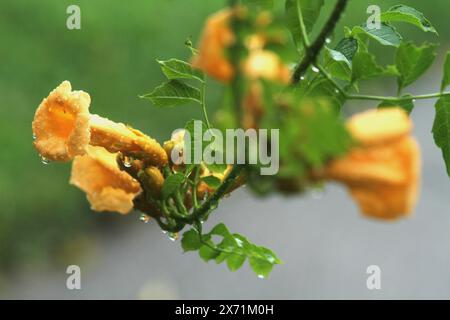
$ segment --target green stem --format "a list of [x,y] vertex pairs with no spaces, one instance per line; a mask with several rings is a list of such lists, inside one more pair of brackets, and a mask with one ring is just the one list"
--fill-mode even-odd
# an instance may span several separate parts
[[220,200],[227,192],[239,176],[243,168],[242,165],[238,165],[234,164],[229,174],[225,178],[222,183],[217,189],[199,208],[195,210],[191,216],[192,221],[199,221],[204,220],[211,210],[217,207]]
[[360,100],[383,101],[395,101],[416,100],[420,100],[438,98],[450,95],[450,92],[438,92],[436,93],[427,94],[419,95],[411,95],[401,97],[389,96],[364,95],[357,95],[347,94],[346,97],[349,100]]
[[314,65],[325,78],[327,78],[328,81],[332,83],[335,88],[345,97],[349,96],[348,95],[346,92],[332,77],[320,64],[316,64]]
[[211,127],[206,109],[206,100],[205,102],[206,94],[206,82],[203,82],[201,88],[201,99],[202,105],[201,103],[202,110],[205,120],[208,129],[211,129]]
[[199,166],[196,166],[194,176],[194,180],[192,186],[192,194],[194,209],[195,211],[199,206],[197,196],[197,188],[199,180],[200,168]]
[[296,2],[297,10],[297,14],[299,18],[299,21],[302,39],[303,44],[306,51],[308,51],[310,46],[310,42],[309,39],[304,22],[303,15],[301,9],[300,2],[298,1]]
[[[301,77],[311,64],[315,62],[320,52],[326,41],[326,39],[329,35],[334,29],[339,19],[347,4],[348,0],[338,0],[331,14],[322,30],[317,38],[309,47],[305,48],[305,56],[296,67],[292,77],[291,82],[294,85],[298,83],[301,79]],[[303,34],[307,32],[304,30],[304,26],[300,25]]]
[[345,99],[350,100],[358,100],[381,101],[390,101],[397,102],[409,100],[420,100],[438,98],[445,96],[449,96],[450,92],[438,92],[429,94],[417,95],[411,95],[399,97],[397,96],[379,96],[375,95],[355,94],[348,94],[332,77],[321,65],[315,63],[315,67],[319,69],[320,73],[331,83],[332,83],[335,88],[343,95]]

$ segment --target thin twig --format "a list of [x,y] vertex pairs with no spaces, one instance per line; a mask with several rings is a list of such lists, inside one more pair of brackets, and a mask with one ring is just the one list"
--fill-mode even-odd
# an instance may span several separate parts
[[328,36],[334,29],[339,19],[347,4],[348,0],[338,0],[331,14],[322,30],[316,40],[309,47],[305,48],[305,56],[302,60],[297,66],[293,74],[291,81],[293,85],[297,84],[301,80],[301,76],[305,73],[309,66],[315,62],[317,57],[324,45]]

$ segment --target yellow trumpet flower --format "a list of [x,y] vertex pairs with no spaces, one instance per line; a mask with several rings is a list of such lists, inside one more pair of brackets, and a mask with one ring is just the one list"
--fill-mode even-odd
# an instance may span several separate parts
[[133,208],[133,200],[141,191],[140,184],[128,174],[119,168],[116,161],[117,154],[109,152],[105,148],[101,147],[88,146],[86,149],[86,154],[81,156],[76,156],[73,161],[70,183],[76,186],[85,192],[88,200],[93,211],[107,211],[118,212],[122,214],[128,214]]
[[420,175],[420,151],[417,143],[411,135],[412,124],[406,112],[399,108],[391,108],[367,111],[356,115],[349,120],[347,126],[358,145],[342,158],[333,161],[325,168],[325,177],[344,183],[349,189],[351,194],[359,205],[362,212],[371,217],[386,219],[394,219],[408,215],[414,208],[418,193],[418,186]]
[[168,162],[166,153],[156,140],[152,139],[136,129],[131,128],[121,123],[116,123],[108,119],[89,113],[90,97],[88,93],[81,91],[72,91],[70,81],[64,81],[43,100],[36,111],[32,126],[35,139],[34,145],[43,158],[53,161],[68,161],[79,155],[85,154],[89,144],[103,147],[113,153],[120,151],[125,155],[141,159],[152,165],[163,166]]

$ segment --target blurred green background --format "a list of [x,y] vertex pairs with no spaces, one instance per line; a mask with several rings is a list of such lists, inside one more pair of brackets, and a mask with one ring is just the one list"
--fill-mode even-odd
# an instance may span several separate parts
[[[173,129],[182,127],[189,118],[200,117],[199,108],[193,106],[161,110],[138,98],[139,94],[148,92],[163,79],[155,58],[189,58],[189,52],[183,45],[187,37],[192,36],[195,41],[207,15],[222,7],[226,1],[218,0],[135,0],[131,2],[104,0],[87,1],[45,0],[36,1],[16,0],[1,0],[0,5],[0,143],[2,147],[0,157],[0,271],[19,270],[64,259],[67,252],[74,254],[89,246],[98,228],[125,225],[117,214],[92,214],[83,193],[68,184],[70,165],[58,164],[43,165],[32,146],[31,122],[36,108],[44,97],[63,80],[70,80],[74,89],[88,91],[92,97],[91,111],[116,121],[128,123],[161,141],[168,138]],[[446,43],[450,38],[447,32],[449,2],[442,0],[402,0],[403,4],[414,6],[426,14],[441,34],[438,40],[411,27],[403,28],[418,42],[428,39]],[[359,24],[366,20],[365,9],[370,4],[377,4],[372,1],[352,0],[343,21],[348,25]],[[67,30],[66,25],[66,7],[74,3],[81,7],[81,30]],[[215,86],[209,97],[210,110],[220,105],[220,89]],[[383,9],[387,9],[398,1],[377,1]],[[341,27],[333,39],[340,39]],[[326,1],[328,9],[335,1]]]

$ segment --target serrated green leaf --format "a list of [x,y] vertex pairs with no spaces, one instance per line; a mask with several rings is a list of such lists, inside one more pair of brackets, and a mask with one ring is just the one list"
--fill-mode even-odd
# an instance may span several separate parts
[[300,25],[301,17],[303,17],[303,20],[307,34],[311,31],[320,14],[320,10],[324,4],[324,0],[287,0],[285,6],[285,17],[287,26],[291,33],[295,43],[299,50],[303,45],[301,29]]
[[231,234],[228,229],[223,223],[219,223],[208,233],[211,235],[219,235],[225,237],[230,237],[231,235]]
[[354,38],[350,37],[346,37],[340,41],[339,42],[336,46],[334,50],[335,50],[341,53],[346,57],[349,62],[351,62],[354,56],[358,50],[358,41]]
[[174,173],[165,179],[164,183],[161,190],[161,194],[163,199],[167,199],[170,196],[174,194],[184,181],[185,180],[185,176],[183,174],[179,173]]
[[273,268],[273,264],[265,260],[253,257],[249,257],[249,263],[254,272],[259,276],[257,277],[266,278],[267,278]]
[[211,171],[215,173],[223,173],[227,168],[228,167],[227,164],[219,164],[214,163],[210,164],[206,164],[207,168]]
[[368,79],[376,77],[381,75],[384,73],[384,69],[375,61],[375,56],[368,52],[362,51],[358,51],[354,57],[352,63],[352,82],[363,79]]
[[181,240],[182,247],[185,252],[190,251],[195,251],[199,249],[202,245],[199,234],[195,229],[191,229],[183,234],[183,236]]
[[436,112],[432,131],[435,143],[441,150],[447,169],[447,173],[450,177],[450,96],[443,96],[436,102],[435,107]]
[[218,178],[214,176],[206,176],[201,178],[201,180],[205,182],[208,186],[214,189],[216,189],[220,186],[221,182],[222,181]]
[[246,259],[246,256],[242,255],[232,254],[227,257],[227,265],[230,271],[234,272],[235,271],[242,267],[242,266]]
[[[327,101],[332,106],[334,110],[340,110],[345,101],[345,98],[335,87],[329,80],[322,76],[320,76],[313,80],[310,84],[308,88],[305,93],[305,97],[314,99],[321,98]],[[282,139],[280,139],[280,143],[283,143]]]
[[399,107],[403,109],[409,114],[411,113],[414,107],[414,105],[413,98],[409,95],[404,95],[403,97],[408,99],[397,101],[389,101],[391,100],[382,101],[378,106],[378,108],[382,108]]
[[402,43],[396,51],[395,62],[396,67],[399,73],[398,80],[398,84],[400,89],[409,85],[418,79],[432,64],[436,56],[435,49],[436,51],[436,45],[426,43],[419,47],[410,42],[406,43]]
[[443,77],[441,84],[441,92],[443,92],[450,83],[450,50],[448,53],[447,51],[445,62],[444,64]]
[[189,103],[194,102],[201,104],[201,95],[199,90],[182,82],[178,80],[172,80],[155,88],[154,91],[148,94],[141,96],[141,98],[149,99],[155,106],[160,107],[167,107],[176,106]]
[[390,8],[387,12],[383,12],[381,15],[381,20],[384,22],[403,22],[408,23],[414,25],[418,27],[422,30],[426,32],[431,32],[437,34],[437,32],[428,19],[422,13],[415,9],[411,7],[404,5],[397,5]]
[[[216,258],[220,253],[220,251],[214,249],[209,246],[205,245],[202,245],[199,251],[199,256],[206,262]],[[213,242],[210,240],[208,241],[207,242],[212,246],[214,246]]]
[[[204,134],[208,129],[205,123],[200,120],[196,120],[192,119],[187,122],[185,126],[185,130],[190,134],[190,146],[186,145],[184,146],[184,150],[190,150],[190,163],[198,163],[194,161],[200,161],[203,159],[195,159],[196,148],[201,148],[199,156],[203,157],[203,153],[205,146],[206,148],[206,143],[203,139]],[[189,143],[186,140],[185,143]]]
[[171,60],[162,61],[158,60],[162,70],[165,75],[169,80],[180,79],[190,79],[197,80],[204,83],[204,77],[203,73],[199,70],[193,68],[192,65],[184,61],[176,59],[169,59]]
[[352,71],[352,67],[351,63],[344,54],[336,50],[331,49],[325,46],[324,62],[324,66],[327,71],[334,77],[344,80],[349,81],[351,80]]
[[380,44],[388,46],[393,46],[397,47],[400,45],[402,38],[400,34],[396,30],[394,27],[385,23],[381,23],[380,28],[378,29],[370,29],[365,26],[355,26],[352,30],[352,35],[364,34],[373,39],[379,42]]
[[272,8],[274,4],[274,0],[243,0],[244,4],[250,7],[255,7],[261,9],[270,9]]

